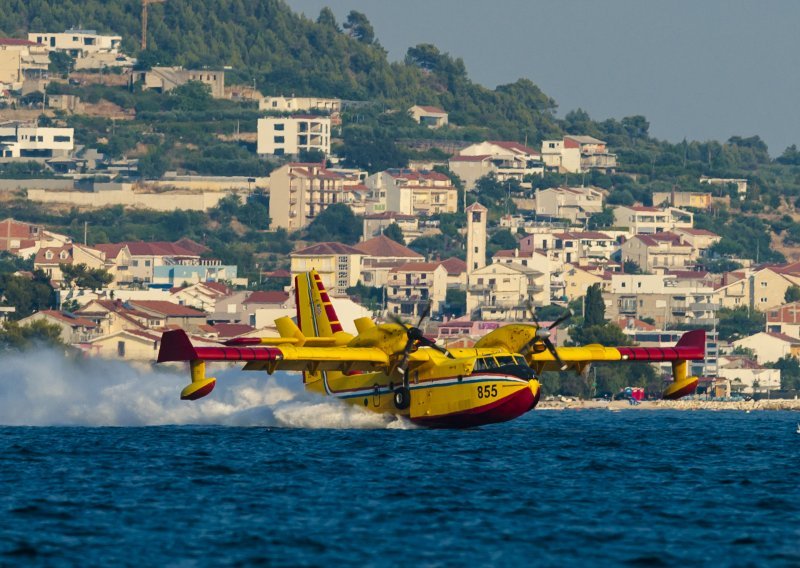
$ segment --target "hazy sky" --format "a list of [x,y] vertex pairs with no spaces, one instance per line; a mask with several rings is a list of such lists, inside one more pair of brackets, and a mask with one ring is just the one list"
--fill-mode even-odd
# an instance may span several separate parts
[[800,1],[790,0],[495,0],[491,2],[472,0],[286,0],[293,9],[315,19],[323,6],[330,6],[341,23],[352,8],[367,15],[392,60],[402,59],[408,47],[420,43],[434,43],[439,49],[463,59],[472,79],[491,88],[526,76],[559,103],[559,117],[572,109],[583,108],[596,120],[642,114],[651,122],[651,135],[672,141],[716,139],[723,142],[733,135],[749,136],[757,134],[768,143],[772,155],[779,155],[789,144],[800,144]]

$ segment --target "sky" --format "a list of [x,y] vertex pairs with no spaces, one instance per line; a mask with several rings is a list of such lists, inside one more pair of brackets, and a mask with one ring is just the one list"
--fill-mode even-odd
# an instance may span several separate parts
[[341,25],[350,9],[366,13],[391,60],[402,60],[409,46],[428,42],[464,61],[471,79],[490,88],[527,77],[559,104],[558,116],[580,107],[597,120],[643,114],[650,122],[650,135],[676,143],[684,139],[725,141],[732,136],[760,136],[768,145],[772,156],[780,155],[787,146],[800,143],[800,36],[800,2],[791,0],[496,0],[492,2],[468,0],[286,0],[289,6],[315,20],[323,6],[331,7]]

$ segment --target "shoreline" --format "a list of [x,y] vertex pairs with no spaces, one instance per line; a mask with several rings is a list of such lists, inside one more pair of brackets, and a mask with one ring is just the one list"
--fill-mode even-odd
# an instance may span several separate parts
[[706,410],[721,411],[726,410],[749,411],[800,411],[800,399],[781,399],[741,401],[698,400],[653,400],[643,401],[636,405],[631,405],[627,400],[609,401],[585,400],[558,400],[542,401],[537,405],[536,410],[607,410],[611,411],[632,410]]

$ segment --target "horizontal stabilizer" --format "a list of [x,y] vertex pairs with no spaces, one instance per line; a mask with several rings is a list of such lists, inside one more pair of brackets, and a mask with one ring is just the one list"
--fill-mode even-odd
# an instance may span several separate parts
[[188,361],[199,358],[190,340],[185,331],[178,329],[163,333],[157,361],[158,363],[172,361]]

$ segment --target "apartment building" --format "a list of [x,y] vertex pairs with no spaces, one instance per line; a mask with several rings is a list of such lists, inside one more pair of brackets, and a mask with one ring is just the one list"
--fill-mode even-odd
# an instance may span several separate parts
[[364,208],[364,203],[367,199],[369,191],[356,176],[327,169],[324,164],[314,163],[289,163],[273,171],[270,177],[270,208],[271,224],[272,228],[281,227],[291,231],[303,228],[332,204],[345,203],[355,211]]
[[583,173],[592,170],[607,172],[614,171],[617,165],[617,154],[609,153],[605,141],[599,140],[590,136],[581,136],[569,135],[560,140],[543,140],[542,145],[542,160],[546,168],[563,173]]
[[392,211],[414,216],[425,216],[443,213],[456,213],[458,206],[458,191],[449,178],[442,173],[424,170],[420,171],[405,169],[390,169],[370,176],[364,181],[370,191],[370,198],[377,202],[374,213],[385,211]]
[[687,229],[693,227],[693,213],[674,207],[663,208],[644,206],[618,206],[613,209],[616,226],[628,228],[633,234],[652,234],[662,232],[673,232],[679,229]]
[[655,325],[660,328],[669,325],[681,324],[704,325],[713,325],[720,305],[715,301],[714,287],[704,278],[695,278],[690,274],[663,274],[651,275],[611,274],[607,293],[603,294],[606,305],[606,316],[613,321],[623,317],[632,317],[638,319],[650,318],[655,321]]
[[538,306],[550,304],[550,274],[532,267],[513,262],[508,263],[496,262],[474,270],[468,274],[467,293],[467,313],[476,319],[491,321],[521,321],[530,319],[529,305]]
[[447,269],[439,262],[422,262],[420,263],[410,263],[391,269],[386,287],[387,311],[391,313],[414,318],[421,316],[430,302],[432,314],[438,313],[446,298],[447,284]]
[[47,158],[68,156],[74,149],[74,128],[41,127],[23,123],[13,122],[0,125],[0,158]]
[[361,261],[364,255],[362,251],[351,246],[335,242],[325,242],[312,245],[290,253],[292,277],[311,270],[317,270],[327,291],[332,295],[345,295],[347,288],[354,286],[359,282],[361,266]]
[[498,181],[503,182],[512,179],[522,182],[525,176],[532,175],[543,175],[544,168],[540,152],[519,143],[510,141],[484,141],[465,148],[449,160],[449,169],[461,178],[467,190],[473,190],[477,180],[488,175],[494,175]]
[[51,247],[43,247],[38,250],[34,259],[34,269],[44,271],[55,286],[59,286],[63,281],[63,274],[60,265],[76,265],[83,264],[90,269],[107,269],[104,252],[77,244],[68,244],[63,246]]
[[553,230],[533,233],[522,238],[519,244],[521,253],[528,254],[537,250],[543,251],[551,258],[559,263],[587,264],[593,262],[608,262],[619,247],[616,239],[605,233],[594,231],[563,231]]
[[621,261],[634,261],[644,272],[651,272],[659,270],[681,270],[694,267],[699,255],[699,250],[694,248],[691,244],[680,235],[669,232],[635,235],[621,245]]
[[298,114],[290,117],[267,117],[258,119],[257,146],[257,153],[261,155],[290,156],[296,156],[302,151],[320,151],[326,156],[330,154],[331,119],[327,117],[311,115],[302,115]]
[[540,216],[567,220],[572,224],[584,224],[592,214],[602,212],[604,197],[603,191],[597,188],[589,187],[559,187],[540,190],[536,192],[536,214]]
[[711,193],[679,191],[674,191],[670,192],[653,192],[653,204],[656,206],[669,206],[681,208],[707,209],[712,206],[713,200]]

